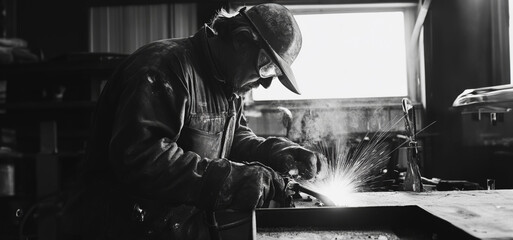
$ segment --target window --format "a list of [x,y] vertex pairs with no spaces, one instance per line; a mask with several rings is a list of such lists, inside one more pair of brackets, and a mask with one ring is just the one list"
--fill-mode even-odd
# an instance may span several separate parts
[[410,4],[374,5],[333,5],[313,6],[287,6],[294,14],[302,32],[303,38],[303,45],[300,53],[292,66],[302,94],[297,95],[287,90],[276,80],[269,89],[257,88],[252,93],[253,101],[272,100],[326,99],[402,97],[410,95],[408,85],[415,83],[416,79],[408,79],[407,46],[414,20],[412,14],[416,9],[417,4]]

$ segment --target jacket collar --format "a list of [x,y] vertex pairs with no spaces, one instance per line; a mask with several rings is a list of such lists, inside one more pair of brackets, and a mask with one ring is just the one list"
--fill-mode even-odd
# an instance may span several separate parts
[[216,35],[215,31],[206,24],[193,36],[193,42],[199,43],[201,51],[204,55],[201,61],[205,65],[206,69],[216,81],[220,82],[224,86],[224,90],[227,95],[228,99],[233,100],[240,97],[231,91],[231,89],[227,83],[225,78],[214,60],[211,48],[207,40],[210,36],[211,37],[217,36]]
[[224,77],[214,59],[213,56],[211,47],[207,39],[215,36],[216,34],[213,29],[212,29],[207,25],[205,24],[198,32],[195,36],[200,42],[201,48],[202,51],[205,56],[204,60],[213,77],[218,81],[224,83],[226,83],[225,77]]

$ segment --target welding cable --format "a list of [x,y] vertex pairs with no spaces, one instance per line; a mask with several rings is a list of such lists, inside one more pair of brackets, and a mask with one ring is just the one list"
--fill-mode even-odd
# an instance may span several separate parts
[[420,32],[423,25],[425,21],[432,0],[425,0],[420,7],[416,21],[412,32],[410,41],[413,43],[418,42],[420,36]]
[[219,228],[218,224],[216,220],[215,213],[214,211],[207,211],[206,214],[208,224],[209,234],[212,240],[221,240],[220,231],[219,233]]
[[24,227],[29,217],[31,217],[34,211],[38,208],[39,204],[39,203],[31,206],[24,215],[21,220],[20,225],[18,231],[19,236],[18,236],[20,240],[29,239],[29,236],[26,236],[24,232]]
[[[56,213],[60,211],[62,207],[61,203],[62,199],[62,191],[56,191],[42,196],[39,199],[39,200],[29,207],[29,209],[25,212],[21,218],[18,230],[18,236],[20,240],[30,239],[30,236],[25,234],[25,226],[30,217],[36,218],[37,211],[43,209],[51,209],[56,210]],[[48,200],[53,200],[49,203]]]
[[[252,216],[248,217],[244,217],[238,220],[224,224],[220,225],[217,220],[216,218],[215,211],[208,211],[206,215],[207,215],[207,219],[209,226],[209,230],[210,236],[212,240],[221,240],[221,231],[232,229],[243,225],[251,222],[252,220]],[[229,211],[235,212],[235,210],[226,210]]]
[[227,223],[223,225],[218,226],[218,230],[221,231],[234,228],[250,222],[251,222],[252,217],[246,217],[239,220],[228,223]]
[[[416,20],[409,40],[408,47],[408,57],[412,63],[417,63],[412,65],[411,70],[409,66],[408,75],[408,79],[412,79],[415,81],[415,85],[411,85],[416,87],[420,87],[421,81],[424,81],[423,76],[421,76],[422,69],[419,63],[420,62],[421,54],[419,46],[420,45],[419,41],[421,33],[422,28],[429,10],[430,5],[433,0],[424,0],[422,4],[419,7]],[[425,98],[425,95],[420,97]]]

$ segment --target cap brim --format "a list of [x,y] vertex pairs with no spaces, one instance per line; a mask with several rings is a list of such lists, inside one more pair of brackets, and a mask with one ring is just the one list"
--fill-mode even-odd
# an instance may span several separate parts
[[283,85],[288,89],[293,92],[297,94],[301,94],[298,87],[295,77],[291,68],[289,64],[284,60],[269,46],[269,49],[272,53],[273,57],[283,74],[283,75],[278,77],[278,78]]
[[244,14],[258,34],[267,49],[266,48],[267,52],[271,53],[271,57],[272,57],[274,61],[279,67],[283,74],[283,75],[278,77],[281,83],[288,89],[293,92],[297,94],[301,94],[298,87],[295,77],[291,68],[289,64],[273,49],[269,43],[263,36],[260,30],[250,17],[246,15],[243,11],[246,8],[243,8],[242,13]]

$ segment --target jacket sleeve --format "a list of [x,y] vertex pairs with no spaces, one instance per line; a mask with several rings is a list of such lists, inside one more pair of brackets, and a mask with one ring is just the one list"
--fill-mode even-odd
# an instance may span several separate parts
[[243,113],[242,102],[239,108],[238,116],[239,116],[235,131],[234,138],[230,155],[230,159],[241,162],[245,161],[249,162],[256,161],[269,165],[270,156],[272,152],[279,148],[280,149],[290,146],[296,146],[299,145],[283,137],[271,137],[265,138],[257,136],[247,125],[247,121]]
[[[216,161],[208,159],[202,159],[195,152],[184,152],[176,142],[183,126],[187,108],[187,91],[182,83],[175,74],[167,76],[157,71],[140,71],[125,82],[120,94],[118,104],[115,108],[112,135],[109,145],[109,161],[116,174],[116,179],[129,188],[131,193],[172,203],[191,203],[195,205],[201,205],[200,201],[207,202],[215,198],[218,191],[229,171],[229,164],[209,164]],[[221,174],[205,174],[210,170]],[[208,181],[206,175],[210,175]]]

